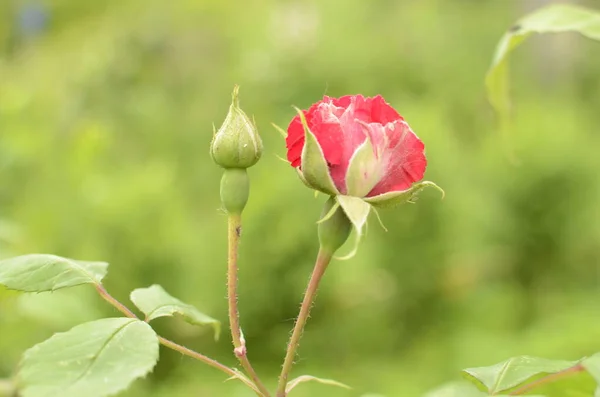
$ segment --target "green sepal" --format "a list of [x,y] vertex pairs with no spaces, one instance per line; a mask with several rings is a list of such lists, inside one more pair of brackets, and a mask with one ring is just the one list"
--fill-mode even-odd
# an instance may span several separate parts
[[279,133],[284,139],[287,137],[287,132],[280,127],[274,123],[271,123],[271,124]]
[[356,230],[357,234],[361,237],[363,228],[365,225],[372,206],[361,198],[342,195],[335,197]]
[[331,196],[325,203],[321,215],[321,220],[318,224],[318,236],[321,250],[327,254],[332,255],[347,241],[352,229],[352,224],[344,211],[338,207],[340,207],[335,197]]
[[347,196],[364,197],[374,188],[381,179],[380,164],[376,159],[372,143],[368,135],[366,135],[366,139],[355,151],[350,160],[345,179]]
[[258,162],[261,157],[263,149],[262,141],[258,133],[255,122],[248,117],[239,106],[239,86],[235,85],[232,95],[232,102],[225,120],[219,130],[215,132],[215,128],[213,124],[213,137],[210,148],[210,153],[214,162],[220,166],[227,169],[232,168],[239,168],[243,169],[251,167]]
[[438,190],[442,193],[442,199],[445,195],[445,192],[438,186],[434,183],[429,181],[424,181],[415,184],[409,189],[402,191],[389,192],[376,196],[364,198],[363,200],[376,208],[390,208],[407,202],[411,203],[415,202],[419,193],[427,187],[432,187]]
[[300,109],[296,108],[303,126],[305,134],[305,143],[302,151],[301,160],[301,169],[303,180],[310,187],[330,195],[338,195],[339,193],[330,175],[328,166],[322,150],[315,135],[311,132],[307,124],[304,114]]

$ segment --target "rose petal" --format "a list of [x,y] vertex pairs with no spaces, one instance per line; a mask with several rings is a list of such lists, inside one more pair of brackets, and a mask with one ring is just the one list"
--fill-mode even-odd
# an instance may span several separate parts
[[398,112],[385,101],[381,95],[378,95],[371,99],[371,121],[385,125],[388,123],[393,122],[399,120],[404,120],[402,116],[400,116]]
[[[422,179],[427,163],[423,152],[424,146],[400,116],[380,95],[365,98],[361,95],[349,95],[338,98],[324,96],[322,100],[312,105],[307,111],[303,111],[309,128],[314,135],[322,151],[334,184],[342,194],[346,194],[346,178],[350,160],[358,148],[368,136],[371,140],[374,152],[373,161],[378,162],[370,168],[382,170],[380,180],[366,197],[370,197],[390,192],[406,190],[415,182]],[[303,127],[297,115],[289,124],[286,142],[288,159],[293,167],[301,167],[302,150],[305,144]]]
[[387,141],[383,151],[384,155],[389,157],[383,161],[387,161],[387,166],[382,179],[366,197],[371,197],[385,193],[409,189],[412,184],[422,179],[426,168],[427,162],[424,153],[424,144],[414,133],[405,121],[396,121],[385,126],[385,130]]
[[[287,158],[293,167],[299,167],[301,162],[301,155],[304,144],[304,130],[299,115],[296,115],[289,124],[287,129],[286,146],[288,150],[287,154]],[[310,121],[314,112],[320,103],[319,101],[311,106],[308,111],[303,111],[304,114],[310,128],[311,128]]]

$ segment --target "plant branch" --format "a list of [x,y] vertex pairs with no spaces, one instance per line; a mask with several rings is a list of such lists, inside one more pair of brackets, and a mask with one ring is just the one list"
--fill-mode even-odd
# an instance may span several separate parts
[[232,377],[240,380],[257,393],[260,397],[262,394],[252,382],[252,381],[236,370],[228,367],[210,358],[188,348],[167,339],[159,336],[159,340],[162,345],[178,352],[182,354],[203,362],[230,375]]
[[270,393],[261,381],[248,359],[247,354],[247,350],[240,326],[237,291],[238,279],[238,251],[241,232],[241,215],[237,214],[229,214],[228,219],[228,260],[227,283],[227,291],[229,314],[229,319],[233,345],[234,345],[234,353],[247,373],[263,396],[269,397]]
[[[178,344],[158,335],[159,342],[164,346],[202,362],[203,362],[214,368],[218,369],[230,376],[230,377],[238,379],[244,383],[253,390],[260,396],[262,396],[260,392],[252,382],[242,374],[234,369],[228,367],[200,353]],[[97,284],[96,289],[100,296],[127,317],[132,318],[139,319],[133,312],[111,295],[108,292],[101,284]]]
[[280,376],[277,391],[277,397],[286,397],[286,387],[289,375],[293,366],[296,353],[305,325],[309,317],[311,308],[314,302],[320,281],[331,259],[331,255],[324,252],[320,251],[317,257],[314,269],[305,293],[299,314],[296,321],[288,346],[284,362]]
[[582,372],[585,370],[584,366],[580,363],[577,364],[560,372],[553,373],[524,385],[508,394],[510,395],[522,395],[528,392],[537,387],[550,383],[577,373]]
[[127,317],[132,318],[138,318],[133,312],[115,298],[110,295],[103,285],[99,284],[96,284],[96,289],[100,296],[109,303],[122,313]]

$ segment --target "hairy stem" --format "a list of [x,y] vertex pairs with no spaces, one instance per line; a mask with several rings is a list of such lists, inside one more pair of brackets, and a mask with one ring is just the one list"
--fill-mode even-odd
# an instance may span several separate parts
[[[207,364],[212,367],[220,370],[231,377],[236,378],[240,380],[256,392],[260,396],[262,395],[250,380],[237,371],[222,364],[204,355],[160,336],[158,338],[160,343],[164,346]],[[108,292],[101,284],[97,284],[96,289],[100,296],[127,317],[138,319],[138,318],[133,312],[111,295]]]
[[188,348],[167,339],[159,336],[159,340],[162,345],[178,352],[182,354],[203,362],[211,366],[224,372],[233,378],[239,379],[249,387],[256,392],[257,396],[262,396],[261,392],[257,388],[252,382],[252,381],[239,372],[220,363],[210,358]]
[[296,353],[306,322],[309,317],[311,308],[314,302],[320,281],[331,259],[331,255],[324,252],[320,251],[317,257],[314,269],[305,293],[299,314],[296,321],[291,337],[288,344],[285,359],[279,379],[277,391],[277,397],[286,397],[286,387],[291,370],[293,366]]
[[580,362],[572,367],[566,369],[546,376],[536,380],[524,385],[508,394],[511,395],[522,395],[530,391],[535,388],[561,379],[577,373],[581,372],[585,370],[584,366]]
[[241,215],[237,214],[230,214],[228,217],[228,260],[227,283],[227,291],[229,314],[229,319],[233,345],[234,345],[234,353],[244,369],[264,397],[269,397],[270,393],[261,381],[248,359],[247,354],[247,350],[240,326],[237,291],[238,279],[238,251],[241,233]]

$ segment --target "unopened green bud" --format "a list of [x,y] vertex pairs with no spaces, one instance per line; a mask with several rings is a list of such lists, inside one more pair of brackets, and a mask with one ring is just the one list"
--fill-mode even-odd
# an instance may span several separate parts
[[[318,224],[318,234],[321,250],[328,255],[332,255],[347,241],[352,229],[352,224],[351,222],[341,207],[337,205],[335,210],[333,208],[336,204],[335,198],[332,195],[325,203],[322,213],[321,218],[328,218]],[[336,211],[331,216],[331,211]]]
[[249,198],[249,179],[246,169],[226,169],[223,174],[220,187],[220,193],[222,205],[229,214],[241,214]]
[[224,168],[240,168],[244,169],[252,166],[257,163],[261,156],[263,147],[262,142],[255,125],[241,109],[239,106],[238,93],[240,87],[236,85],[233,90],[231,106],[224,122],[218,131],[214,135],[211,145],[211,155],[216,164]]

